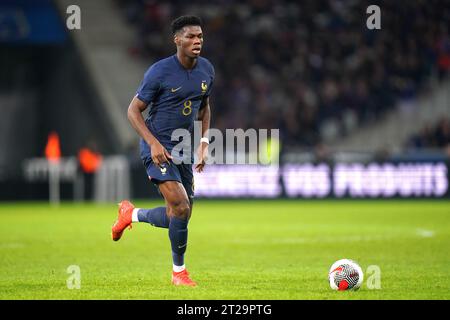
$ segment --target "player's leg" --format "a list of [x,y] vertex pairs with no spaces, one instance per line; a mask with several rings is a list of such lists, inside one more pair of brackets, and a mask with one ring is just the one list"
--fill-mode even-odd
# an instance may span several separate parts
[[173,261],[173,269],[172,280],[175,285],[182,285],[195,286],[196,284],[189,277],[185,267],[184,258],[187,246],[188,236],[188,225],[191,208],[188,196],[185,189],[181,183],[177,181],[165,181],[159,184],[159,189],[166,201],[167,205],[167,213],[170,219],[169,226],[169,236],[171,244]]
[[[167,199],[166,201],[166,206],[148,209],[138,208],[134,208],[132,214],[132,222],[141,222],[148,223],[156,227],[169,228],[169,219],[167,209]],[[155,166],[151,160],[145,158],[144,163],[149,179],[157,186],[160,194],[159,186],[161,182],[170,180],[181,181],[180,174],[177,166],[172,163],[164,163],[159,166]]]
[[[166,185],[166,191],[160,190],[166,200],[167,206],[172,211],[174,207],[173,204],[169,198],[165,197],[163,192],[173,193],[168,197],[172,197],[171,199],[176,199],[177,203],[182,204],[181,210],[175,210],[169,214],[171,223],[172,225],[177,224],[181,227],[186,225],[186,244],[187,242],[187,225],[191,217],[192,213],[194,195],[194,191],[192,166],[190,165],[180,164],[182,165],[176,165],[177,172],[182,183],[175,183]],[[174,270],[179,271],[181,269],[176,267],[184,264],[184,253],[181,257],[173,251],[174,257]],[[180,246],[184,245],[181,242]],[[186,249],[185,245],[184,249]]]
[[189,201],[190,205],[189,220],[192,214],[194,201],[194,178],[192,169],[192,165],[188,164],[180,164],[182,165],[177,165],[177,168],[179,172],[181,180],[181,182],[187,194]]
[[149,209],[139,208],[134,208],[132,214],[132,222],[142,222],[151,224],[153,226],[163,228],[169,228],[169,218],[167,214],[167,206],[168,205]]
[[131,223],[142,222],[148,223],[156,227],[169,228],[169,219],[167,215],[167,211],[166,207],[160,207],[148,209],[135,208],[133,204],[127,200],[123,200],[119,205],[119,211],[118,218],[114,224],[112,228],[112,239],[117,242],[121,237],[124,231],[128,226],[131,230]]
[[179,266],[184,265],[184,254],[186,250],[187,242],[187,228],[190,211],[190,204],[185,190],[182,184],[176,181],[167,181],[160,183],[159,188],[165,199],[167,204],[167,212],[170,218],[169,227],[169,235],[172,245],[174,265]]
[[[112,238],[114,241],[118,241],[127,227],[131,228],[131,222],[146,222],[158,227],[167,228],[169,227],[169,220],[166,207],[161,207],[150,209],[145,209],[135,208],[131,202],[124,200],[119,205],[119,214],[117,219],[112,228]],[[175,165],[167,163],[160,166],[156,166],[150,161],[144,161],[149,179],[156,184],[164,180],[177,180],[181,181],[180,175],[178,169]]]

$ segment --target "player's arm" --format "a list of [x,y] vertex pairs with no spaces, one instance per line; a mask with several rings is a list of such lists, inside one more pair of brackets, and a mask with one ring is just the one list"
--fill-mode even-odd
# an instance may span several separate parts
[[209,101],[209,97],[208,97],[202,101],[203,105],[199,111],[198,118],[202,123],[202,137],[206,137],[206,132],[209,130],[210,126],[210,114],[211,114]]
[[[207,138],[207,132],[210,127],[210,118],[211,114],[209,100],[209,96],[202,101],[202,105],[199,111],[198,118],[201,122],[202,126],[202,136]],[[208,155],[208,142],[201,142],[198,152],[199,158],[199,162],[195,168],[198,172],[202,172]]]
[[169,153],[154,136],[147,127],[143,118],[142,113],[147,107],[149,105],[135,96],[132,100],[128,108],[127,115],[130,122],[133,127],[137,132],[151,148],[151,153],[153,162],[157,165],[159,165],[165,162],[168,162],[168,159],[172,159]]

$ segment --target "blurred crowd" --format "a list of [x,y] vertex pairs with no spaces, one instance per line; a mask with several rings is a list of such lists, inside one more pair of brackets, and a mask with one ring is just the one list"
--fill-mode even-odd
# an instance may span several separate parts
[[[400,99],[414,99],[426,85],[431,75],[442,78],[450,72],[450,41],[449,34],[450,6],[443,0],[393,1],[320,0],[296,1],[263,0],[173,1],[167,2],[148,0],[114,0],[121,8],[128,23],[134,26],[137,33],[136,41],[129,46],[130,54],[152,62],[174,53],[174,46],[171,40],[170,23],[175,17],[186,14],[195,14],[203,19],[205,40],[203,54],[215,65],[216,77],[212,99],[213,117],[212,126],[223,130],[227,128],[279,128],[284,145],[310,147],[320,145],[326,135],[333,137],[346,135],[357,127],[379,119],[387,109],[392,108]],[[366,25],[368,5],[377,4],[381,7],[381,30],[369,30]]]
[[450,119],[447,115],[447,117],[443,117],[438,121],[436,125],[431,125],[429,124],[422,128],[416,135],[412,136],[407,146],[412,149],[433,148],[450,148]]

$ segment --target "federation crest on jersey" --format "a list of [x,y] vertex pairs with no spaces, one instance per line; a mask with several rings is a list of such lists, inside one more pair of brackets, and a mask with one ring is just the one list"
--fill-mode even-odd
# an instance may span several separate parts
[[208,86],[205,80],[203,81],[202,81],[201,85],[202,93],[206,93]]

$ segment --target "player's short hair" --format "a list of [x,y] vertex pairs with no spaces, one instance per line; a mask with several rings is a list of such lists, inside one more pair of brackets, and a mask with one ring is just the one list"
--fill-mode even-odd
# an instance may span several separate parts
[[189,16],[185,15],[187,16],[181,16],[172,21],[171,26],[172,34],[176,33],[184,27],[187,26],[202,26],[202,21],[199,17],[195,16]]

